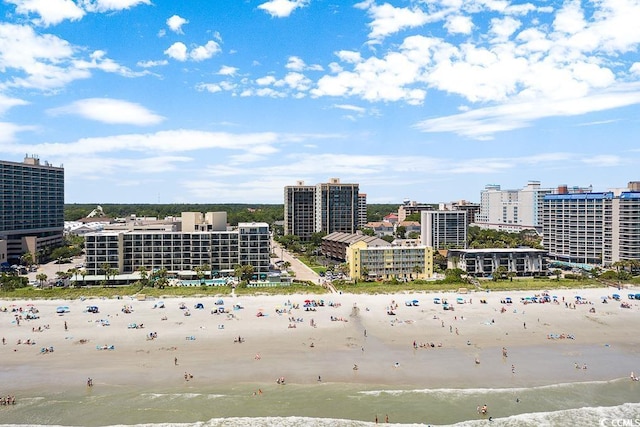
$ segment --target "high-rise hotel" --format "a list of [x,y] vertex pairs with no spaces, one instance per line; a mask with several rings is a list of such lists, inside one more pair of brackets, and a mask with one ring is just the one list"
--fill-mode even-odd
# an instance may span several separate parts
[[0,241],[5,241],[1,246],[6,248],[6,253],[0,250],[0,262],[18,263],[22,255],[26,253],[32,253],[35,261],[41,250],[61,244],[64,230],[64,168],[53,166],[45,161],[43,165],[36,156],[26,156],[22,163],[6,161],[0,161]]
[[285,235],[297,235],[304,241],[309,240],[312,234],[316,232],[322,232],[329,234],[334,232],[355,233],[361,224],[362,218],[366,218],[366,195],[359,193],[359,184],[341,183],[338,178],[331,178],[328,183],[320,183],[313,186],[305,185],[303,181],[298,181],[295,186],[286,186],[284,190],[284,213],[285,223],[284,228]]
[[630,182],[627,189],[619,189],[603,192],[549,194],[544,196],[543,213],[543,245],[547,248],[552,259],[572,263],[595,264],[610,265],[621,260],[640,260],[640,182]]

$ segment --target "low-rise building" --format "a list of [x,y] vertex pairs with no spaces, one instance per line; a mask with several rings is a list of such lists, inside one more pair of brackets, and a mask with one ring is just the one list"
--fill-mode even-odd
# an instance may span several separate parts
[[373,231],[375,235],[379,237],[386,236],[394,236],[395,228],[393,223],[386,221],[376,221],[374,222],[369,222],[362,227],[365,229],[369,229]]
[[350,245],[347,249],[347,260],[351,279],[360,280],[370,278],[388,280],[396,279],[403,281],[422,279],[430,279],[433,275],[433,249],[425,246],[393,246],[389,245],[383,246],[369,246],[366,241],[359,241]]
[[500,267],[504,267],[506,272],[512,272],[519,276],[527,276],[546,275],[548,271],[547,262],[548,251],[529,248],[490,248],[486,249],[452,249],[447,252],[447,265],[449,269],[457,268],[464,270],[467,274],[478,277],[487,277],[491,275]]
[[353,233],[334,232],[322,238],[321,249],[321,253],[326,256],[335,260],[345,261],[346,259],[347,248],[353,243],[360,241],[364,241],[370,246],[387,246],[389,243],[377,237],[365,235],[361,233]]

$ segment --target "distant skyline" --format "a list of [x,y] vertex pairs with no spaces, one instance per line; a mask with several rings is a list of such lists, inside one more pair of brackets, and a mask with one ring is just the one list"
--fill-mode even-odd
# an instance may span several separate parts
[[625,187],[629,181],[640,180],[640,52],[640,0],[556,1],[458,0],[408,0],[347,2],[324,0],[0,0],[0,159],[20,162],[27,153],[66,169],[66,203],[283,203],[283,189],[301,179],[311,186],[337,176],[344,183],[358,183],[370,203],[401,203],[403,199],[432,203],[464,199],[477,202],[486,184],[499,184],[504,189],[520,189],[533,179],[546,188],[593,185],[594,191]]

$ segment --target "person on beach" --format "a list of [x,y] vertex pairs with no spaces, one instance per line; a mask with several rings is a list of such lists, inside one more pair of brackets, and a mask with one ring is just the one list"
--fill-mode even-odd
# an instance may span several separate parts
[[174,365],[176,366],[178,365],[178,361],[177,357],[174,357]]
[[68,326],[66,321],[64,321],[64,328],[66,332],[68,330]]
[[89,377],[87,381],[87,385],[88,387],[92,387],[93,386],[93,382],[92,378]]

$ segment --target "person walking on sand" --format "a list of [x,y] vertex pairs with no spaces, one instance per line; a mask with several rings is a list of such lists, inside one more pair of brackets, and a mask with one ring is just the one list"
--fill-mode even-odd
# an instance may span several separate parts
[[64,321],[64,328],[66,332],[68,330],[68,326],[66,321]]
[[178,361],[177,357],[174,357],[174,366],[177,366],[178,365]]

